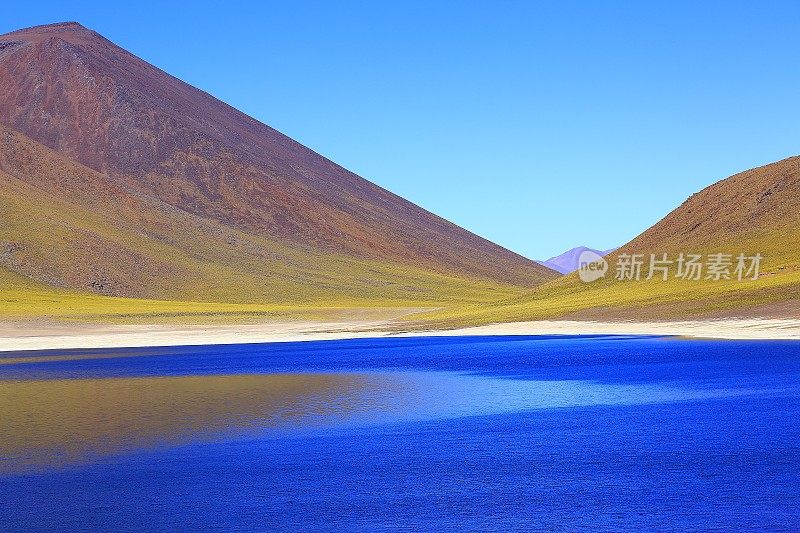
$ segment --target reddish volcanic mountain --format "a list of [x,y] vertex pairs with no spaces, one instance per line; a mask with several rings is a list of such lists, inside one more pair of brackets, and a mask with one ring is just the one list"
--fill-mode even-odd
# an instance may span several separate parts
[[[275,130],[149,64],[75,22],[29,28],[0,36],[0,119],[6,138],[0,163],[0,178],[22,180],[31,188],[14,206],[36,201],[39,193],[71,213],[73,226],[82,222],[81,210],[101,215],[103,227],[92,230],[95,240],[66,233],[57,241],[74,255],[92,241],[96,250],[83,257],[54,259],[34,235],[12,234],[13,239],[0,238],[7,250],[0,257],[6,268],[47,284],[126,295],[156,296],[149,287],[161,287],[158,276],[197,274],[201,286],[215,286],[216,280],[202,278],[218,271],[204,264],[224,265],[233,277],[242,274],[277,289],[284,283],[303,284],[304,270],[312,269],[307,290],[321,279],[341,277],[353,265],[374,270],[373,286],[401,284],[412,292],[417,279],[425,287],[458,278],[470,283],[534,286],[554,277],[554,272],[477,236],[357,176]],[[73,263],[85,272],[102,271],[107,280],[99,285],[90,275],[73,277],[55,267],[59,260]],[[48,223],[34,221],[44,232],[65,227],[53,212]],[[127,269],[113,268],[116,255],[131,258]],[[110,232],[131,232],[130,238],[111,239]],[[7,213],[12,213],[13,194],[6,192]],[[207,239],[213,254],[191,239]],[[262,264],[266,257],[279,257],[272,267]],[[287,270],[283,278],[270,278],[271,272]],[[186,288],[171,296],[194,296]],[[139,254],[137,246],[161,251]],[[130,243],[134,234],[148,243]],[[356,287],[342,290],[347,295],[359,291]],[[229,246],[230,262],[223,259]]]

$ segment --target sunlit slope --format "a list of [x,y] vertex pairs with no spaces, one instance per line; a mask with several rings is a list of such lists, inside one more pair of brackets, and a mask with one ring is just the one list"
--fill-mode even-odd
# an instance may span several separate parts
[[[249,303],[266,308],[289,305],[404,306],[438,306],[452,302],[477,302],[521,292],[521,288],[479,280],[449,276],[421,268],[316,251],[282,243],[180,210],[139,192],[118,181],[69,160],[13,130],[0,126],[0,300],[3,304],[0,315],[58,314],[58,304],[48,312],[52,294],[70,295],[62,306],[73,310],[79,305],[124,307],[124,299],[107,300],[79,293],[92,293],[162,301]],[[169,309],[162,304],[129,304],[135,307]]]
[[[794,316],[800,313],[800,158],[794,157],[741,173],[721,181],[694,195],[658,223],[609,257],[609,271],[606,278],[585,284],[574,274],[543,285],[525,294],[488,305],[470,306],[457,310],[444,310],[415,318],[439,324],[456,325],[563,317],[602,319],[667,319],[740,315]],[[675,277],[676,265],[672,265],[669,279],[663,282],[659,273],[650,281],[643,280],[648,274],[650,254],[668,254],[668,258],[676,259],[681,252],[706,256],[717,253],[763,255],[759,280],[683,280]],[[619,256],[623,254],[643,253],[642,281],[618,281],[614,279]]]

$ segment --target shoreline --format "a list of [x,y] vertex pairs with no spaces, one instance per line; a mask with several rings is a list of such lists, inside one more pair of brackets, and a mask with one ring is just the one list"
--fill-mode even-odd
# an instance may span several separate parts
[[341,321],[325,322],[303,321],[273,322],[260,324],[179,326],[161,325],[79,325],[63,324],[41,325],[33,328],[10,324],[0,325],[0,353],[49,350],[134,348],[172,346],[213,345],[335,340],[366,338],[490,335],[648,335],[739,340],[800,340],[800,319],[732,318],[728,319],[652,322],[612,321],[546,320],[494,324],[446,330],[397,331],[397,321]]

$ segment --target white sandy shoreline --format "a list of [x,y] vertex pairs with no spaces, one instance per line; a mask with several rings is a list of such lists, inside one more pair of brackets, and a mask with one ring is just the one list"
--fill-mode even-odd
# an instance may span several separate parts
[[35,350],[148,347],[165,346],[237,344],[388,337],[494,335],[590,335],[596,334],[685,336],[698,338],[800,340],[800,319],[759,319],[755,318],[660,322],[612,322],[556,320],[495,324],[451,330],[421,331],[397,333],[389,321],[313,322],[281,322],[240,325],[205,325],[199,326],[139,325],[89,326],[55,325],[32,328],[9,324],[0,326],[0,352]]

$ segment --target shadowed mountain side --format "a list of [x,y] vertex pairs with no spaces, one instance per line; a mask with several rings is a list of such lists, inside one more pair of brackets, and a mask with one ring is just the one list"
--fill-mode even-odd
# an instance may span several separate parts
[[[95,179],[96,188],[111,187],[110,195],[126,194],[126,205],[118,206],[118,217],[130,232],[143,223],[152,233],[156,227],[188,225],[194,237],[217,232],[220,241],[239,243],[217,250],[214,238],[173,261],[161,249],[153,254],[160,259],[142,267],[143,273],[123,279],[98,269],[114,287],[110,292],[127,295],[150,294],[154,289],[143,282],[155,274],[201,284],[217,273],[216,258],[225,253],[228,269],[247,272],[263,270],[260,254],[267,253],[271,275],[290,284],[308,267],[306,286],[317,281],[322,287],[359,286],[365,282],[357,270],[331,278],[328,267],[300,260],[295,255],[340,263],[346,270],[347,257],[357,259],[365,272],[375,269],[412,269],[400,282],[414,290],[413,277],[436,275],[531,287],[555,277],[552,271],[479,237],[363,179],[269,127],[143,61],[77,23],[64,23],[15,31],[0,38],[0,121],[64,156],[102,174],[106,182]],[[120,266],[141,261],[140,234],[127,243]],[[60,200],[86,199],[76,187],[55,183]],[[106,253],[101,241],[88,248],[84,269],[97,267],[91,262]],[[247,252],[240,258],[243,249],[263,248],[262,240],[270,241],[269,252]],[[208,267],[206,275],[186,278],[187,270],[196,271]],[[33,177],[32,170],[20,166],[15,175]],[[61,277],[52,281],[83,288]],[[49,174],[37,179],[58,180],[62,177]],[[99,291],[108,291],[101,278]],[[147,215],[137,212],[146,204]],[[30,264],[29,271],[43,267]]]
[[[564,317],[594,319],[667,319],[697,317],[750,316],[800,317],[800,170],[800,156],[787,159],[743,172],[716,183],[695,194],[659,222],[607,257],[609,269],[605,278],[589,283],[582,283],[576,274],[569,275],[510,299],[487,306],[483,305],[455,311],[434,312],[418,318],[439,324],[458,325]],[[647,282],[650,254],[665,254],[674,261],[680,253],[707,255],[721,253],[732,254],[734,262],[737,254],[762,255],[759,279],[738,281],[731,265],[731,280],[703,279],[696,281],[677,278],[674,264],[668,281],[663,281],[659,273]],[[614,279],[619,256],[623,254],[643,254],[642,281],[618,281]]]

